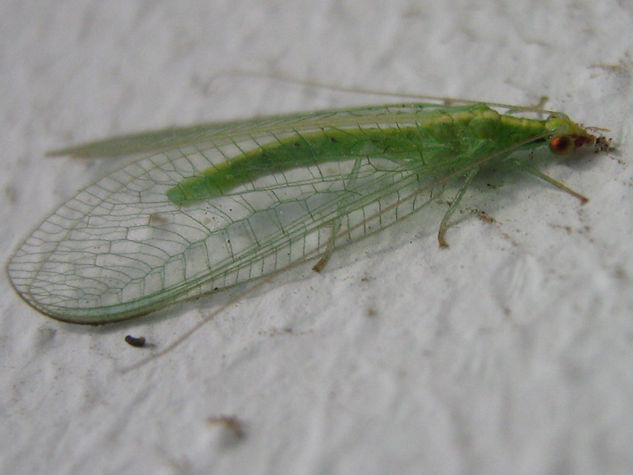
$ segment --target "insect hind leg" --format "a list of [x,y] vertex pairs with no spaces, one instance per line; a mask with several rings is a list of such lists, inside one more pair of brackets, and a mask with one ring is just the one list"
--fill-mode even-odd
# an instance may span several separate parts
[[468,187],[479,171],[479,166],[470,171],[451,204],[449,208],[444,215],[440,224],[438,232],[438,240],[440,248],[447,248],[448,246],[445,236],[448,226],[448,221],[455,211]]
[[325,249],[319,260],[312,268],[315,272],[321,272],[329,260],[335,249],[335,243],[337,234],[341,226],[341,222],[342,221],[338,220],[330,225],[331,229],[331,234],[326,244]]
[[[331,228],[331,235],[326,244],[325,249],[319,260],[312,268],[316,272],[321,272],[329,260],[335,249],[336,237],[341,226],[341,222],[340,218],[332,222],[329,227]],[[357,179],[361,164],[361,158],[357,158],[347,180],[346,185],[347,186],[353,185],[356,180]]]

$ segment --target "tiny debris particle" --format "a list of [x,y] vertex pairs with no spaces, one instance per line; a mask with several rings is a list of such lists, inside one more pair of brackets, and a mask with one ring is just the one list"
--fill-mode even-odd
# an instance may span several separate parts
[[207,424],[214,426],[219,426],[224,428],[224,432],[223,443],[226,445],[232,445],[245,438],[246,434],[243,422],[234,416],[220,415],[218,416],[211,416],[207,418]]
[[145,337],[134,337],[130,335],[125,336],[125,340],[130,346],[137,347],[143,347],[146,345],[146,341]]

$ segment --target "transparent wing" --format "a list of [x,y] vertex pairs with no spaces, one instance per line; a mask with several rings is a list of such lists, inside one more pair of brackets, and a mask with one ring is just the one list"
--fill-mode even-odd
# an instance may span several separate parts
[[89,158],[122,156],[131,154],[164,151],[175,148],[204,143],[212,143],[221,146],[248,139],[264,138],[294,130],[304,133],[325,128],[342,128],[411,123],[422,120],[426,113],[435,113],[447,107],[437,104],[396,104],[346,109],[339,109],[299,114],[278,115],[216,123],[202,124],[120,136],[52,151],[48,156],[59,156],[66,155]]
[[265,176],[234,189],[228,194],[189,206],[178,206],[167,199],[165,192],[175,184],[244,151],[278,139],[277,135],[262,135],[266,140],[238,134],[231,140],[178,147],[139,159],[84,189],[45,220],[21,246],[8,264],[9,276],[18,293],[34,308],[54,318],[81,323],[106,323],[145,314],[171,303],[260,277],[322,252],[337,228],[336,247],[383,228],[426,204],[430,200],[418,194],[420,190],[428,189],[420,163],[406,160],[397,162],[379,157],[369,157],[322,163]]

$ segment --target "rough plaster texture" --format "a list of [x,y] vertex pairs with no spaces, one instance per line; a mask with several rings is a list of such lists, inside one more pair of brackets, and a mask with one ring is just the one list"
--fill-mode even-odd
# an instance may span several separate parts
[[[0,160],[0,254],[5,262],[20,240],[55,206],[115,166],[111,163],[44,158],[45,151],[60,145],[146,128],[348,104],[385,102],[385,98],[351,96],[254,77],[213,77],[239,68],[337,84],[529,104],[547,94],[550,106],[586,123],[610,128],[619,150],[610,156],[588,156],[569,164],[554,162],[546,170],[591,198],[586,205],[528,176],[497,177],[505,184],[474,195],[465,205],[485,210],[497,220],[491,225],[463,213],[449,232],[451,248],[439,251],[435,236],[438,216],[422,213],[385,233],[338,252],[321,275],[302,269],[274,281],[223,312],[168,355],[132,372],[120,373],[147,353],[123,342],[125,334],[143,335],[160,350],[231,297],[228,293],[178,306],[129,324],[98,328],[61,324],[35,313],[15,295],[5,275],[0,276],[0,418],[0,473],[630,473],[633,469],[633,234],[632,55],[633,8],[629,2],[605,1],[308,1],[3,1],[0,7]],[[232,416],[244,424],[243,438],[213,417]]]

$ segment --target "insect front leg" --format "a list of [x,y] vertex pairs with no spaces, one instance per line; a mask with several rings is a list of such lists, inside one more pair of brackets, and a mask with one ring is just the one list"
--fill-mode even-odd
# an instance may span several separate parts
[[532,166],[526,163],[517,160],[513,161],[520,167],[529,173],[539,178],[568,193],[577,198],[581,201],[581,204],[585,204],[588,200],[588,198],[566,186],[566,185],[550,176],[544,173]]
[[442,248],[447,248],[448,244],[445,238],[446,231],[448,226],[448,221],[455,211],[465,192],[469,185],[477,174],[479,170],[479,166],[471,170],[466,177],[456,196],[452,202],[449,208],[444,215],[438,231],[438,236],[439,246]]

